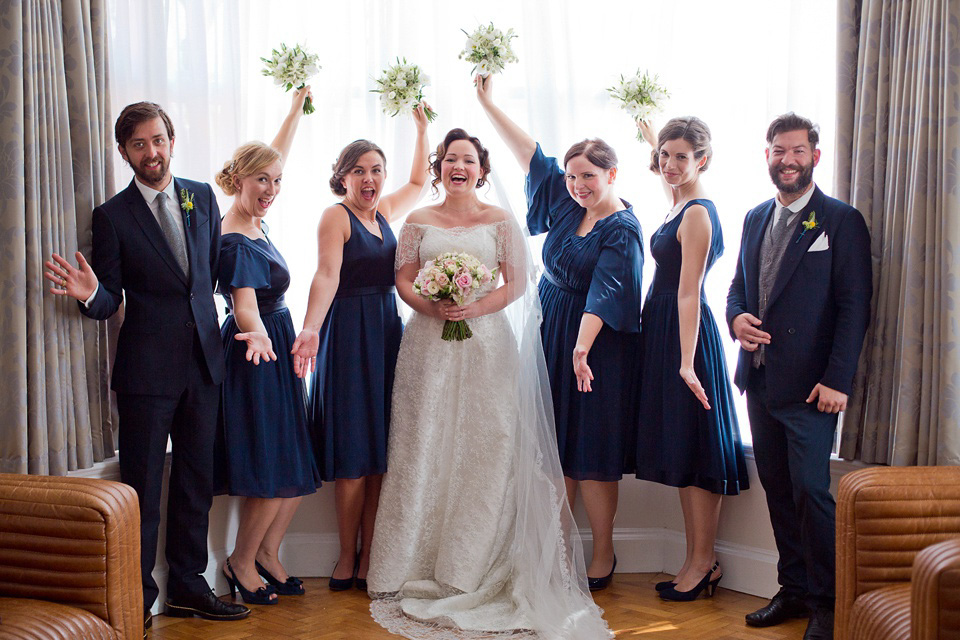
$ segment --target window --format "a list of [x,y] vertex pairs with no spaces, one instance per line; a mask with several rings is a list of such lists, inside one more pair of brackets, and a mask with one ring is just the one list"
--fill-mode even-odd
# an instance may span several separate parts
[[[267,216],[271,238],[288,260],[293,280],[287,298],[296,325],[302,320],[316,257],[316,226],[320,211],[337,200],[328,190],[329,169],[343,145],[362,136],[382,145],[388,157],[388,190],[402,184],[409,172],[415,130],[411,121],[380,114],[371,79],[398,55],[420,65],[433,80],[425,95],[441,116],[430,128],[433,144],[450,128],[461,125],[489,145],[493,163],[516,213],[523,213],[522,174],[475,101],[468,64],[456,57],[466,39],[461,31],[492,20],[500,28],[514,27],[520,37],[514,41],[520,60],[495,79],[496,102],[542,144],[548,154],[561,157],[570,144],[586,137],[601,137],[614,146],[620,158],[618,194],[633,204],[648,240],[669,210],[656,179],[646,168],[650,154],[627,115],[612,103],[604,89],[639,67],[658,73],[673,95],[658,123],[673,115],[696,115],[708,123],[714,136],[714,162],[703,178],[723,220],[726,251],[705,281],[708,298],[723,335],[725,296],[734,270],[745,211],[774,194],[763,158],[766,125],[777,115],[792,109],[820,123],[823,154],[815,178],[824,191],[832,194],[835,114],[835,0],[747,0],[736,3],[695,0],[675,4],[622,1],[587,4],[566,1],[494,0],[467,6],[435,0],[362,0],[346,3],[173,0],[110,0],[110,75],[113,115],[129,103],[145,98],[162,103],[176,125],[174,174],[209,181],[238,145],[250,139],[272,140],[288,107],[290,98],[260,74],[260,58],[281,42],[300,42],[319,54],[323,69],[312,83],[317,112],[303,119],[284,175],[283,192]],[[738,395],[743,440],[750,441],[743,398]],[[117,189],[122,189],[133,174],[125,166],[117,172]],[[728,365],[735,366],[737,346],[728,341]],[[648,254],[644,283],[652,281],[654,265]],[[222,214],[232,201],[218,192]]]

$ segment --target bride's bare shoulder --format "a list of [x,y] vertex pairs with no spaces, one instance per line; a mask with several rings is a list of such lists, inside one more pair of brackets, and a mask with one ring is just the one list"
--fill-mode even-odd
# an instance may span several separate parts
[[484,203],[482,211],[484,220],[486,224],[490,224],[504,221],[511,218],[511,214],[502,208],[491,204]]
[[405,221],[406,223],[419,224],[436,224],[438,214],[435,207],[431,206],[427,206],[413,211],[408,215]]

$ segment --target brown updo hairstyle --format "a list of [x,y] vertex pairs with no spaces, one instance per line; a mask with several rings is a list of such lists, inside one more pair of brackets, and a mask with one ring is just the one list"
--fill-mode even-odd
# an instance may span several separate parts
[[253,141],[244,144],[237,148],[231,159],[224,164],[223,169],[215,175],[215,182],[227,196],[235,195],[238,191],[234,181],[235,177],[241,179],[261,171],[281,158],[280,152],[265,143],[258,141]]
[[449,131],[442,142],[438,146],[436,152],[431,154],[429,169],[434,178],[431,182],[432,191],[438,195],[437,185],[441,180],[441,170],[442,162],[450,145],[457,140],[467,140],[473,145],[477,152],[478,160],[481,170],[481,175],[476,184],[476,188],[483,186],[491,170],[489,158],[489,152],[475,136],[470,136],[464,129],[456,128]]
[[331,191],[338,196],[344,196],[348,193],[342,182],[345,175],[356,166],[361,156],[371,151],[377,152],[382,159],[384,171],[386,170],[386,161],[385,154],[379,146],[367,139],[359,139],[345,146],[332,166],[333,174],[329,181]]
[[582,155],[593,165],[604,170],[608,170],[617,167],[618,163],[618,159],[616,153],[612,147],[603,140],[598,138],[586,139],[571,146],[564,156],[564,169],[571,159]]
[[688,142],[693,150],[695,160],[701,160],[705,155],[706,159],[698,171],[702,173],[709,167],[712,157],[711,134],[710,130],[706,123],[694,116],[687,116],[670,119],[664,126],[658,135],[656,148],[651,152],[651,161],[650,170],[658,175],[660,174],[659,163],[659,157],[661,148],[664,143],[671,140],[682,139]]

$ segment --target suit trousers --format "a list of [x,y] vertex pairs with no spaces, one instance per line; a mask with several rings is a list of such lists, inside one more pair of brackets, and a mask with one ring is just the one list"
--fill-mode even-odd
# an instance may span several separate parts
[[770,406],[767,399],[766,366],[751,370],[746,391],[754,454],[761,483],[764,489],[779,554],[778,579],[785,592],[805,599],[811,608],[833,608],[835,595],[835,501],[830,491],[830,459],[837,422],[837,415],[818,411],[815,403],[798,402],[780,406]]
[[160,592],[152,574],[157,553],[161,495],[168,438],[172,441],[171,464],[167,503],[166,556],[169,569],[167,592],[169,597],[208,592],[209,588],[203,575],[207,566],[208,517],[213,495],[213,449],[219,410],[220,385],[211,383],[198,338],[195,334],[193,352],[184,388],[174,395],[117,394],[119,419],[119,456],[121,480],[136,490],[140,504],[141,528],[141,563],[144,609],[149,611]]

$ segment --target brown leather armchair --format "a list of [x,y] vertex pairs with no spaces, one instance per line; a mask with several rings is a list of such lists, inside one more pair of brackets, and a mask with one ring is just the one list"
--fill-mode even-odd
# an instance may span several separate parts
[[960,467],[877,467],[851,472],[841,479],[838,492],[837,521],[837,567],[835,637],[839,640],[960,640]]
[[17,638],[80,640],[89,638],[127,640],[140,639],[143,633],[142,588],[140,574],[139,513],[136,493],[131,487],[112,481],[80,478],[0,474],[0,639]]

